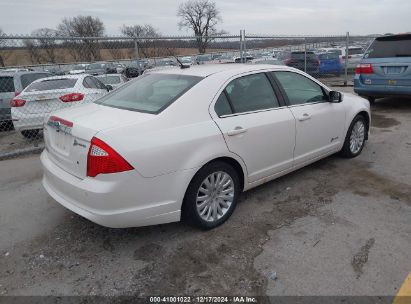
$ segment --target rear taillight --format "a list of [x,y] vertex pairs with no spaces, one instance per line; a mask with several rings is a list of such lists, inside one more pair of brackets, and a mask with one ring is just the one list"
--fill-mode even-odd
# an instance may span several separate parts
[[132,170],[133,168],[125,159],[103,141],[93,136],[91,143],[88,154],[87,163],[87,176],[91,177],[95,177],[99,174],[117,173]]
[[374,74],[372,64],[358,64],[355,70],[355,74]]
[[22,99],[12,99],[10,102],[10,106],[13,107],[23,107],[25,105],[26,101]]
[[292,63],[292,60],[291,59],[287,59],[285,62],[286,65],[288,65]]
[[75,102],[83,100],[84,96],[84,94],[80,93],[72,93],[64,95],[58,98],[64,102]]
[[[351,59],[353,57],[350,55],[349,54],[348,59]],[[346,56],[342,56],[342,59],[346,59]]]

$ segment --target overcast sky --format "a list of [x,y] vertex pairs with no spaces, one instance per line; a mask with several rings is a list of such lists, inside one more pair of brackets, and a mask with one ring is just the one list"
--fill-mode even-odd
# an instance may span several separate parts
[[[348,31],[354,34],[394,33],[411,31],[411,24],[409,14],[411,10],[411,0],[405,0],[260,0],[216,0],[217,6],[220,10],[223,21],[218,27],[236,35],[240,29],[245,29],[248,33],[263,34],[341,34]],[[104,21],[107,35],[118,35],[120,26],[125,25],[150,23],[162,33],[169,35],[184,35],[188,32],[178,30],[176,12],[180,1],[170,0],[0,0],[1,15],[0,26],[7,34],[29,34],[32,30],[44,27],[55,28],[63,17],[79,15],[88,15],[97,16]]]

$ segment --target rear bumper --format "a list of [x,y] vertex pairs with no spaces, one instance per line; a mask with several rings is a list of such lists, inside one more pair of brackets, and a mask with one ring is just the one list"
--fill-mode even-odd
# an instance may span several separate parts
[[356,77],[354,80],[354,92],[362,96],[383,97],[394,96],[398,96],[411,97],[411,86],[399,86],[377,85],[366,85],[361,83],[360,79]]
[[37,129],[42,129],[44,121],[45,117],[50,113],[37,113],[29,114],[16,112],[12,110],[12,116],[14,128],[18,131]]
[[165,175],[153,178],[143,178],[135,170],[121,173],[101,175],[96,178],[90,178],[80,179],[64,171],[50,160],[46,149],[41,155],[41,160],[44,170],[43,185],[47,192],[59,203],[68,209],[102,226],[117,228],[133,227],[168,223],[180,220],[182,200],[184,196],[186,179],[189,173],[185,171]]

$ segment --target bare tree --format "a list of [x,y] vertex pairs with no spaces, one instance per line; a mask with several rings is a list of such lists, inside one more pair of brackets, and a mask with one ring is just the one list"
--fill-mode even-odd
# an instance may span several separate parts
[[157,38],[161,35],[158,30],[153,27],[153,26],[149,24],[143,25],[131,25],[133,26],[122,25],[121,30],[122,34],[128,37],[134,38],[138,38],[139,51],[141,50],[143,56],[147,58],[147,57],[158,56],[159,52],[158,44],[156,39],[149,39],[152,38]]
[[58,31],[53,29],[47,28],[42,28],[32,32],[32,36],[40,37],[37,39],[38,45],[42,51],[42,55],[45,62],[57,63],[56,62],[57,57],[56,54],[56,40],[52,38],[54,38],[58,35]]
[[[64,18],[61,23],[57,27],[60,34],[64,36],[75,37],[99,37],[103,36],[105,32],[105,28],[103,23],[98,17],[86,16],[78,16],[71,18]],[[101,59],[99,42],[97,40],[88,38],[89,39],[83,38],[85,39],[81,39],[81,44],[77,42],[73,42],[71,43],[75,48],[81,59],[89,61]]]
[[222,19],[214,1],[208,0],[189,0],[179,5],[177,16],[181,19],[178,24],[180,29],[185,28],[192,30],[196,38],[198,49],[200,53],[205,53],[207,46],[211,40],[210,36],[218,34],[216,26]]
[[57,36],[57,31],[52,29],[46,28],[42,28],[36,30],[31,33],[32,36],[39,37],[34,39],[28,39],[23,42],[30,56],[30,59],[33,64],[50,63],[48,62],[55,63],[56,61],[56,41],[53,39],[47,39],[49,38],[53,38]]

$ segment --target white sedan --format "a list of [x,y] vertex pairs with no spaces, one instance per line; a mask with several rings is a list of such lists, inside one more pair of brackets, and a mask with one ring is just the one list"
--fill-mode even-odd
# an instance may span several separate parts
[[51,112],[64,108],[76,106],[91,102],[106,94],[108,90],[106,86],[93,76],[82,74],[80,75],[70,75],[49,77],[40,79],[33,82],[28,86],[17,96],[10,102],[11,108],[11,112],[14,128],[27,138],[35,137],[43,126],[44,118]]
[[303,72],[284,66],[225,64],[157,70],[131,81],[92,104],[57,112],[47,119],[44,133],[46,148],[41,157],[44,170],[43,184],[48,193],[60,204],[90,220],[107,227],[125,227],[149,225],[185,220],[205,229],[213,228],[227,220],[233,212],[241,192],[257,186],[337,152],[348,158],[359,155],[369,134],[370,110],[368,101],[350,94],[343,94],[332,90]]

